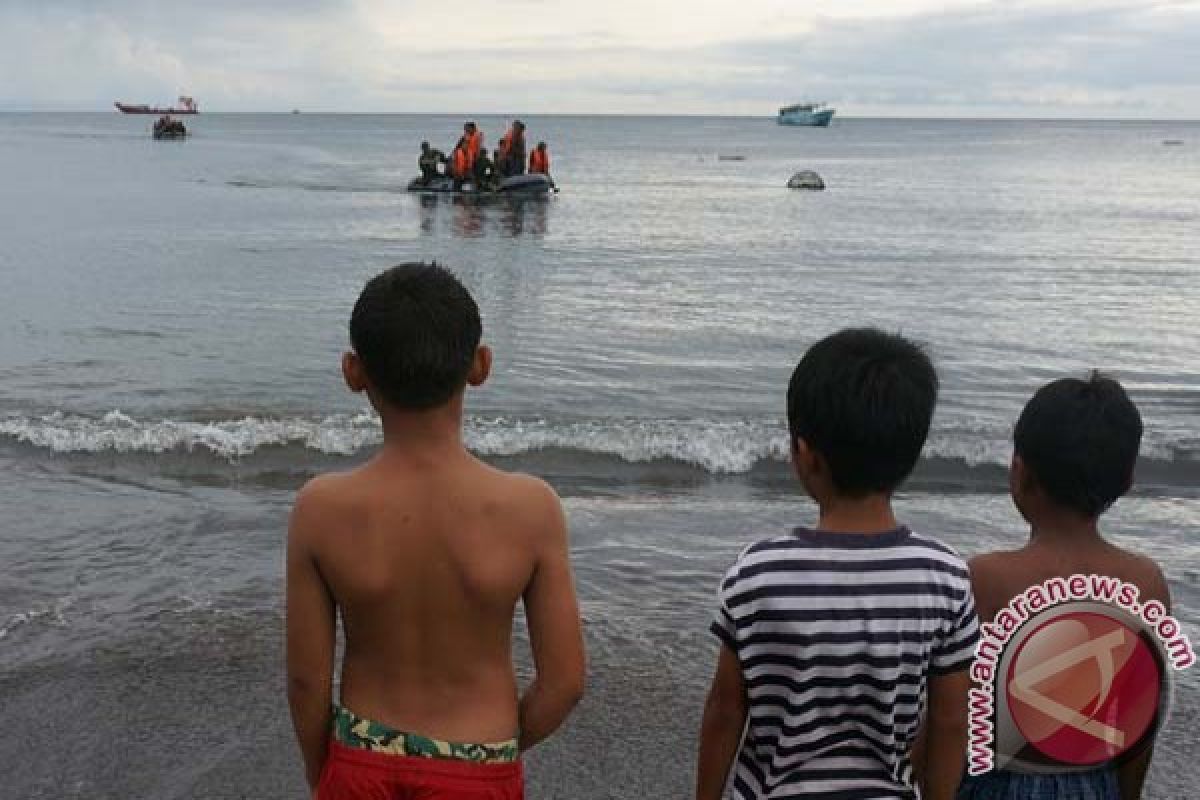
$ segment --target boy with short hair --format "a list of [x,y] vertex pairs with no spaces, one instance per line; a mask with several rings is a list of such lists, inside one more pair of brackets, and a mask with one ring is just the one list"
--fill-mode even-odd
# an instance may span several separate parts
[[[287,660],[289,703],[309,782],[323,800],[372,796],[517,799],[524,793],[519,754],[554,732],[577,702],[584,684],[584,653],[562,510],[553,490],[535,478],[498,471],[474,458],[461,443],[465,385],[480,386],[489,376],[492,352],[480,343],[481,325],[474,299],[452,274],[439,266],[409,263],[388,270],[368,282],[354,308],[349,328],[353,349],[342,358],[343,377],[352,391],[365,392],[382,420],[384,444],[376,456],[354,471],[317,477],[300,491],[290,523],[287,558]],[[524,604],[536,670],[536,679],[519,699],[511,657],[511,631],[517,602]],[[345,637],[339,706],[332,698],[336,617],[340,611]]]
[[[968,672],[979,631],[965,564],[953,551],[898,524],[890,498],[915,466],[929,429],[939,385],[928,356],[909,340],[872,329],[849,329],[827,337],[810,348],[792,374],[787,397],[792,463],[799,480],[821,510],[816,526],[761,541],[745,549],[721,582],[713,630],[722,644],[702,723],[697,782],[698,800],[717,800],[730,783],[733,798],[915,798],[918,785],[926,800],[952,797],[963,767],[966,736]],[[928,764],[913,764],[913,752],[924,722]]]
[[[1077,574],[1113,577],[1138,587],[1142,603],[1156,599],[1169,609],[1169,590],[1160,568],[1149,559],[1105,541],[1098,530],[1098,518],[1131,488],[1143,429],[1138,410],[1118,381],[1095,372],[1087,380],[1061,379],[1041,387],[1026,405],[1014,428],[1014,453],[1008,478],[1013,502],[1030,527],[1030,541],[1019,549],[976,556],[970,563],[974,590],[982,620],[990,620],[1014,598],[1030,587],[1056,577],[1068,578]],[[1000,770],[966,780],[959,798],[1020,798],[1048,796],[1138,799],[1151,755],[1149,749],[1120,766],[1058,775],[1030,775]]]

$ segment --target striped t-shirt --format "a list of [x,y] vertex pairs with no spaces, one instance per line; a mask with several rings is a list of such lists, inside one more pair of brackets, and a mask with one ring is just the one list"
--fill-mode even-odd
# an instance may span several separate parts
[[902,528],[878,534],[827,533],[800,528],[789,534],[757,543],[743,551],[720,585],[713,631],[738,657],[748,696],[748,729],[732,771],[732,796],[740,800],[796,797],[856,800],[916,797],[909,756],[926,704],[927,676],[968,668],[978,636],[978,623],[965,563],[950,548]]

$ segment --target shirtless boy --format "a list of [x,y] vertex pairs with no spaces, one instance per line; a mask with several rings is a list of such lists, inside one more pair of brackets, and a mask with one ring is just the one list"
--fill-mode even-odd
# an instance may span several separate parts
[[[557,730],[582,695],[585,669],[581,627],[570,566],[564,517],[556,493],[539,479],[497,471],[473,457],[461,443],[465,387],[482,385],[491,371],[491,351],[480,344],[481,324],[475,301],[453,275],[437,265],[403,264],[378,275],[365,286],[349,323],[352,348],[343,358],[342,371],[350,390],[365,393],[383,421],[384,445],[373,459],[353,471],[314,478],[298,495],[290,524],[287,559],[287,663],[289,703],[310,786],[321,800],[369,796],[440,798],[521,798],[524,789],[520,754]],[[523,601],[537,676],[520,698],[511,658],[511,633],[517,603]],[[333,698],[336,618],[340,611],[345,639],[339,704]]]
[[[1042,387],[1025,407],[1015,427],[1010,486],[1013,501],[1030,526],[1030,541],[1017,550],[980,555],[970,562],[973,588],[981,620],[989,621],[1016,596],[1032,586],[1056,577],[1093,574],[1117,578],[1138,587],[1143,603],[1156,598],[1169,608],[1169,591],[1161,570],[1149,559],[1123,549],[1103,539],[1098,528],[1099,517],[1130,489],[1142,433],[1142,422],[1137,409],[1117,381],[1094,373],[1088,380],[1062,379]],[[1001,800],[1037,797],[1060,797],[1132,800],[1139,797],[1151,753],[1147,751],[1117,769],[1107,768],[1062,775],[994,771],[966,781],[958,793],[959,800]]]

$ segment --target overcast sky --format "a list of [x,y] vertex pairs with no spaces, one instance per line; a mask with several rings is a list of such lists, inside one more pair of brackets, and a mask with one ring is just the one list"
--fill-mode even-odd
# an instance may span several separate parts
[[0,0],[0,110],[104,110],[115,100],[161,103],[188,92],[207,110],[291,110],[436,112],[772,114],[779,105],[804,99],[829,100],[843,113],[861,115],[1200,118],[1200,0],[649,0],[230,0]]

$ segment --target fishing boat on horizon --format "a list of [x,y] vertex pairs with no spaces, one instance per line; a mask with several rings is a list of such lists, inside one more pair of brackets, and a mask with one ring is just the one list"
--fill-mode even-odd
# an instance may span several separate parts
[[801,103],[783,107],[778,111],[777,123],[781,125],[819,127],[828,127],[835,113],[835,109],[827,107],[825,103]]
[[199,110],[193,98],[188,96],[180,96],[178,100],[179,106],[166,108],[154,107],[144,104],[128,104],[118,101],[114,103],[115,107],[124,114],[182,115],[198,114]]

